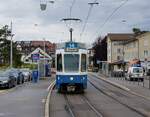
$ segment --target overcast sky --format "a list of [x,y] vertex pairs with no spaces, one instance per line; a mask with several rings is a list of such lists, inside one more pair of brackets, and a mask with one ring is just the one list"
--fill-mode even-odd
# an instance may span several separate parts
[[[13,26],[14,40],[42,40],[42,38],[47,38],[45,39],[54,42],[60,42],[69,40],[69,33],[68,28],[65,23],[60,21],[62,18],[66,18],[70,16],[70,10],[69,10],[73,0],[55,0],[55,4],[48,4],[46,11],[40,11],[40,3],[43,3],[44,0],[0,0],[0,27],[6,24],[10,25],[11,20],[13,22]],[[96,0],[100,4],[94,6],[91,13],[85,29],[83,33],[82,38],[80,35],[88,13],[89,7],[88,3],[95,0],[76,0],[72,10],[72,17],[79,18],[83,21],[81,22],[76,22],[72,24],[73,29],[74,27],[73,39],[77,41],[89,43],[93,43],[97,36],[101,35],[103,36],[109,33],[131,33],[133,27],[140,28],[144,30],[150,30],[150,0],[130,0],[123,6],[117,11],[112,16],[105,25],[103,25],[106,20],[114,10],[122,4],[126,0]]]

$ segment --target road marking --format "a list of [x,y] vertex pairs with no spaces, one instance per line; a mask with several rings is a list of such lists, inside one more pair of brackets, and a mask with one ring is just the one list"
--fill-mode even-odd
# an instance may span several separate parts
[[15,90],[19,88],[24,87],[29,84],[27,83],[23,83],[25,84],[18,85],[12,88],[8,89],[0,90],[0,94],[6,94]]
[[45,103],[46,101],[46,99],[42,99],[42,103]]
[[7,90],[0,90],[0,93],[2,93],[6,91]]
[[49,91],[51,86],[51,84],[50,84],[47,89],[47,91]]
[[0,113],[0,116],[5,116],[5,114],[4,113]]
[[51,87],[51,84],[55,82],[54,80],[52,83],[50,83],[49,87],[48,85],[47,91],[49,91]]
[[[49,117],[49,114],[50,114],[49,111],[50,110],[49,103],[50,103],[50,96],[51,96],[51,93],[55,84],[55,81],[52,82],[48,88],[50,89],[46,98],[46,103],[45,103],[45,117]],[[49,87],[50,87],[50,88]]]

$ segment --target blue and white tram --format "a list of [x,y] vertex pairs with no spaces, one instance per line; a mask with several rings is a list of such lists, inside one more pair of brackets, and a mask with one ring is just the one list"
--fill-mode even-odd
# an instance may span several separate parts
[[83,92],[87,87],[87,51],[84,44],[73,42],[69,41],[71,42],[68,42],[57,45],[56,54],[56,87],[58,90],[58,92],[64,92],[68,91],[75,92]]

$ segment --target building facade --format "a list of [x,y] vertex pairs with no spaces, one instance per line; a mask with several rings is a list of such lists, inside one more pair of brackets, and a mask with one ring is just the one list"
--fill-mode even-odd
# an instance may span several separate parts
[[107,61],[110,63],[122,60],[124,61],[125,57],[124,59],[125,53],[125,43],[128,41],[133,39],[134,38],[134,34],[115,34],[111,33],[107,35]]
[[137,37],[137,38],[139,42],[139,58],[142,62],[146,60],[149,61],[150,61],[150,32],[149,32],[142,34],[138,36]]
[[52,43],[48,41],[16,41],[17,48],[22,54],[23,55],[27,56],[28,55],[33,51],[38,48],[42,48],[40,49],[44,50],[44,45],[45,47],[46,54],[47,52],[49,55],[53,55],[55,52],[56,44]]
[[124,50],[125,55],[124,53],[124,58],[125,62],[128,62],[134,59],[139,59],[139,40],[135,38],[135,39],[130,40],[125,43],[124,48],[125,52]]

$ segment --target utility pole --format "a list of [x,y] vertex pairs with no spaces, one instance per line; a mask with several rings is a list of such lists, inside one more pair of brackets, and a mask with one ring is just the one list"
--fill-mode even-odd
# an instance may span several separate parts
[[11,41],[10,45],[11,43],[10,47],[11,45],[10,58],[10,68],[14,67],[13,66],[13,41],[12,41],[14,34],[12,34],[12,21],[11,23],[11,30],[10,28],[11,34]]
[[47,70],[45,70],[46,60],[45,59],[46,59],[45,55],[46,51],[45,44],[45,38],[43,38],[44,43],[44,78],[46,73],[45,71]]

